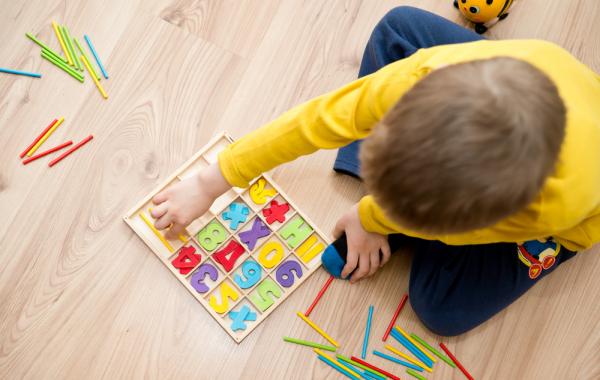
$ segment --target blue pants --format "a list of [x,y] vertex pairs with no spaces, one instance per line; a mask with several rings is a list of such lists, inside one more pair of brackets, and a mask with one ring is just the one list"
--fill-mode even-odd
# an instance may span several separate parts
[[[521,245],[514,243],[504,243],[462,246],[450,246],[438,241],[429,241],[397,234],[388,236],[392,251],[404,246],[410,246],[414,252],[409,284],[409,294],[412,307],[425,326],[437,334],[448,336],[461,334],[481,324],[514,301],[563,262],[576,255],[551,240],[527,242]],[[439,45],[474,41],[483,38],[477,34],[431,13],[411,7],[399,7],[390,11],[375,28],[366,47],[361,64],[359,76],[367,75],[392,62],[409,56],[419,49]],[[359,140],[339,150],[334,170],[357,177],[360,169],[358,156]]]

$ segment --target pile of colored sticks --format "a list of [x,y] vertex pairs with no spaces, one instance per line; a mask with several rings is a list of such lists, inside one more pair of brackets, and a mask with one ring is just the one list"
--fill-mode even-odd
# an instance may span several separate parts
[[[85,68],[97,87],[104,99],[109,97],[100,83],[100,77],[90,62],[84,49],[78,40],[72,36],[69,30],[66,26],[62,26],[53,21],[52,26],[62,50],[64,54],[64,58],[60,53],[53,50],[46,44],[34,36],[30,33],[26,33],[26,36],[42,48],[41,53],[42,58],[48,61],[75,79],[82,83],[84,82],[84,77],[82,73]],[[84,39],[96,63],[105,79],[109,79],[106,71],[89,37],[84,34]]]
[[[23,160],[24,165],[63,149],[72,145],[73,143],[71,140],[67,141],[40,153],[33,155],[63,122],[64,118],[54,119],[36,138],[20,155],[20,158],[28,157]],[[49,168],[53,166],[68,156],[94,138],[90,135],[72,147],[55,158],[48,163]]]
[[[382,338],[385,348],[394,355],[389,355],[377,350],[372,351],[373,355],[402,366],[406,369],[407,374],[419,380],[425,380],[424,372],[432,373],[434,364],[440,359],[453,368],[458,367],[468,379],[473,380],[473,378],[442,342],[438,343],[446,355],[437,350],[423,339],[413,333],[409,334],[395,323],[408,298],[406,293],[402,298]],[[383,380],[388,379],[399,380],[399,377],[366,361],[367,352],[374,310],[373,305],[369,306],[365,333],[360,358],[353,356],[348,357],[336,352],[340,345],[312,321],[308,317],[333,280],[332,275],[319,292],[305,314],[297,313],[299,317],[328,341],[332,346],[284,336],[283,341],[306,346],[313,347],[318,359],[348,378],[355,380],[363,379],[370,380]],[[404,347],[410,354],[405,353],[389,344],[385,343],[390,335]],[[335,352],[335,357],[323,351]]]

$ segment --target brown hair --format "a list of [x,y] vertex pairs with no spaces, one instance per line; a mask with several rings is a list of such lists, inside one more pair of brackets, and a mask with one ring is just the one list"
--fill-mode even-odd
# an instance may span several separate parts
[[529,63],[511,58],[501,57],[452,65],[434,71],[414,85],[391,109],[363,144],[361,150],[362,174],[367,188],[391,219],[408,228],[427,233],[459,233],[489,226],[522,209],[535,199],[547,177],[555,167],[565,132],[566,110],[555,85],[546,75]]

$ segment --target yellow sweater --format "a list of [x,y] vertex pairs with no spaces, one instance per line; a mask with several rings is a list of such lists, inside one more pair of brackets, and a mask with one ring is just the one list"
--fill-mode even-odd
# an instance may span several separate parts
[[352,82],[339,89],[311,100],[288,111],[277,119],[245,136],[219,154],[219,165],[224,176],[231,185],[245,187],[251,179],[276,166],[321,149],[337,148],[367,136],[375,125],[406,91],[429,72],[443,65],[500,56],[508,56],[527,61],[546,73],[556,84],[567,109],[567,129],[556,172],[549,177],[537,199],[523,210],[490,227],[460,234],[426,235],[411,231],[389,220],[370,195],[360,199],[359,211],[362,224],[366,230],[383,234],[399,233],[431,240],[438,240],[453,245],[462,245],[501,242],[519,242],[552,236],[568,249],[576,251],[587,248],[600,240],[600,77],[561,48],[548,42],[533,40],[484,41],[440,46],[420,50],[410,57],[388,65],[375,73]]

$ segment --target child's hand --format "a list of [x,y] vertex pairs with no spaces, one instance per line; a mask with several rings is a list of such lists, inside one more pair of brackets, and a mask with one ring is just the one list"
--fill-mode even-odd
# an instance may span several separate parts
[[[349,212],[339,219],[334,230],[334,237],[338,237],[345,231],[347,242],[347,260],[340,277],[345,278],[354,271],[358,263],[358,268],[350,279],[351,284],[366,276],[369,276],[373,274],[388,261],[391,255],[389,244],[386,236],[366,231],[363,227],[359,218],[358,206],[356,203]],[[380,250],[382,254],[382,260],[380,260]]]
[[160,230],[169,228],[166,234],[167,238],[174,239],[195,219],[206,213],[209,208],[217,197],[226,192],[231,187],[223,177],[217,164],[213,164],[205,170],[195,175],[173,185],[158,193],[152,200],[156,207],[151,210],[152,217],[156,219],[154,226]]

